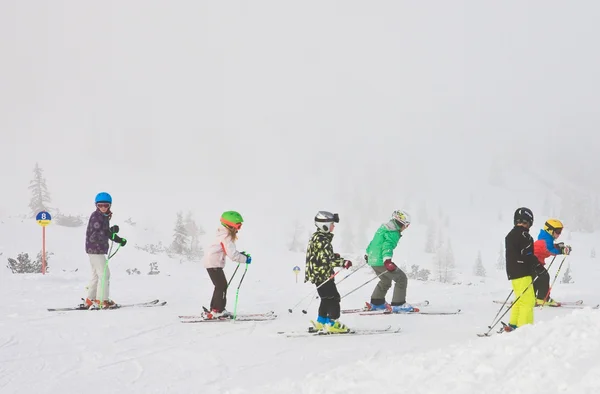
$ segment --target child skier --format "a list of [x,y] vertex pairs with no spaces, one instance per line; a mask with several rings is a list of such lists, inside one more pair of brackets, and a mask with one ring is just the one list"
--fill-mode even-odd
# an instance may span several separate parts
[[338,267],[348,269],[353,265],[350,261],[342,259],[339,254],[333,252],[332,242],[335,223],[339,223],[339,216],[326,211],[319,211],[314,218],[315,225],[317,229],[310,239],[307,249],[306,256],[305,282],[311,282],[317,286],[317,291],[321,300],[319,308],[317,321],[311,321],[315,329],[319,331],[323,330],[332,333],[344,333],[349,331],[348,327],[343,324],[338,320],[340,316],[340,305],[341,297],[337,290],[333,277],[333,268]]
[[563,243],[553,243],[561,235],[563,228],[562,222],[556,219],[550,219],[545,222],[544,227],[540,232],[538,236],[538,240],[534,242],[534,253],[539,261],[535,271],[538,277],[533,284],[536,296],[536,305],[560,306],[560,304],[550,297],[550,275],[544,266],[546,257],[555,256],[560,254],[569,255],[572,249],[570,246]]
[[[366,310],[386,310],[394,313],[411,312],[415,312],[419,310],[406,302],[407,275],[392,262],[393,252],[397,245],[404,231],[410,226],[410,216],[406,211],[398,210],[393,212],[392,219],[388,222],[380,226],[366,250],[366,254],[365,259],[379,277],[379,281],[374,290],[371,297],[371,302],[366,302]],[[395,283],[391,306],[385,302],[386,295],[391,286],[393,280]]]
[[222,226],[218,228],[215,241],[208,247],[204,265],[214,286],[213,294],[210,306],[210,312],[205,312],[201,315],[206,319],[214,319],[233,316],[231,313],[225,310],[226,305],[227,281],[224,273],[225,261],[226,256],[239,264],[251,264],[251,256],[244,252],[237,251],[235,243],[238,232],[241,228],[243,221],[242,215],[235,211],[226,211],[221,216],[220,221]]
[[88,254],[92,271],[92,276],[88,288],[88,294],[84,305],[89,309],[114,307],[115,303],[109,299],[110,273],[108,265],[107,254],[109,250],[109,239],[123,246],[126,246],[127,240],[118,236],[119,228],[117,225],[110,227],[109,221],[112,217],[112,213],[110,209],[112,202],[112,197],[107,192],[100,192],[95,198],[96,210],[90,215],[86,233],[86,253]]
[[527,208],[523,207],[516,210],[514,214],[514,228],[505,236],[506,260],[506,266],[507,276],[511,283],[516,299],[512,306],[509,325],[505,327],[505,331],[511,331],[526,324],[533,324],[534,315],[535,299],[534,289],[532,285],[534,269],[539,263],[534,254],[534,243],[533,239],[529,233],[529,229],[533,225],[534,217],[532,211]]

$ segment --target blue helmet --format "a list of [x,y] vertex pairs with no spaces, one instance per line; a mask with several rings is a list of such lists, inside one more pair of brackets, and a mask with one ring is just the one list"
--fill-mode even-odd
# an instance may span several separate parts
[[95,198],[95,203],[107,203],[112,204],[112,199],[111,195],[105,192],[100,192],[102,193],[98,193]]

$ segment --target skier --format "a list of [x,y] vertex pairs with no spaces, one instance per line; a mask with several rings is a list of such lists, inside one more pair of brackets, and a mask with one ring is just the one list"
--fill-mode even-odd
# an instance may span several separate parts
[[238,232],[241,228],[243,221],[241,214],[235,211],[227,211],[222,214],[220,219],[221,227],[218,228],[214,242],[207,249],[204,265],[214,286],[214,289],[209,312],[203,312],[202,316],[206,319],[214,319],[228,317],[233,315],[225,309],[226,306],[227,280],[224,273],[225,261],[225,257],[228,257],[239,264],[251,264],[252,259],[248,253],[237,251],[235,243]]
[[325,331],[331,333],[347,333],[350,329],[339,321],[341,297],[336,287],[333,277],[333,268],[338,267],[349,269],[352,265],[351,261],[343,259],[339,254],[333,252],[332,241],[335,224],[339,222],[339,215],[324,211],[319,211],[314,218],[315,225],[317,229],[311,237],[307,248],[306,257],[305,282],[311,282],[317,286],[317,291],[321,300],[319,308],[317,321],[310,321],[317,331]]
[[538,240],[534,242],[534,253],[540,263],[536,266],[535,273],[538,277],[534,283],[534,288],[536,296],[536,305],[560,306],[561,304],[550,297],[550,277],[548,272],[544,266],[546,257],[560,255],[569,255],[572,249],[571,246],[560,243],[553,243],[561,235],[563,228],[562,222],[556,219],[550,219],[545,222],[544,227],[540,232],[538,236]]
[[[406,212],[401,210],[397,210],[393,212],[391,220],[380,226],[366,250],[365,259],[379,277],[379,281],[374,290],[371,296],[371,302],[366,303],[366,310],[386,310],[393,313],[414,312],[418,312],[418,309],[406,303],[407,281],[407,275],[392,262],[393,252],[402,236],[402,232],[408,228],[411,222],[410,215]],[[385,302],[385,298],[388,290],[390,289],[393,280],[395,283],[391,305]]]
[[533,212],[527,208],[523,207],[517,209],[514,214],[514,228],[505,236],[506,259],[506,266],[507,276],[511,283],[516,299],[512,306],[509,325],[504,327],[506,331],[510,331],[527,324],[533,324],[534,315],[535,299],[534,289],[532,285],[534,269],[539,263],[534,254],[534,242],[529,232],[534,220]]
[[95,201],[96,210],[90,215],[86,233],[86,253],[88,254],[92,271],[92,276],[88,288],[88,294],[84,305],[89,309],[114,307],[115,303],[109,299],[110,273],[108,265],[107,254],[109,250],[109,240],[117,243],[122,246],[126,246],[127,240],[118,236],[119,228],[117,225],[110,227],[109,221],[112,219],[112,213],[110,209],[112,204],[112,197],[106,191],[96,194]]

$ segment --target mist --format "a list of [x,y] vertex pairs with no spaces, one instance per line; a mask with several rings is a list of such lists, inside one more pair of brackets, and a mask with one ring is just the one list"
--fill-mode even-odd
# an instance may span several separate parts
[[[215,222],[222,210],[237,209],[251,222],[275,223],[299,217],[311,218],[320,209],[372,216],[384,221],[393,209],[401,209],[407,200],[453,205],[488,181],[490,164],[495,161],[509,174],[532,169],[558,175],[589,191],[597,192],[600,185],[595,175],[600,169],[597,157],[600,52],[596,51],[600,5],[595,2],[493,2],[306,1],[299,3],[275,1],[231,2],[181,1],[77,2],[5,1],[0,4],[0,125],[3,151],[0,160],[4,193],[0,207],[8,212],[27,212],[28,186],[36,161],[44,170],[55,206],[64,211],[89,213],[96,192],[107,191],[113,194],[115,211],[171,222],[176,211],[189,209]],[[516,194],[522,185],[512,185]]]

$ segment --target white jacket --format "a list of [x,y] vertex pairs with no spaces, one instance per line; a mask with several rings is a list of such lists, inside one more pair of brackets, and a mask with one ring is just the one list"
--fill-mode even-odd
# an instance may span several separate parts
[[238,251],[234,242],[229,235],[228,230],[224,227],[220,227],[217,231],[215,241],[208,246],[204,258],[204,268],[224,268],[225,264],[225,257],[227,256],[233,261],[240,263],[246,263],[247,257]]

